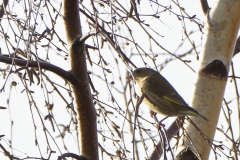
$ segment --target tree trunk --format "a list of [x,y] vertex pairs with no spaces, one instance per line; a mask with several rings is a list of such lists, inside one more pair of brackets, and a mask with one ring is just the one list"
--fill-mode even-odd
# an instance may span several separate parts
[[75,105],[77,110],[78,116],[78,123],[79,131],[80,139],[79,137],[80,149],[80,153],[87,158],[91,160],[98,160],[98,145],[97,132],[96,115],[96,111],[94,107],[91,92],[89,87],[89,83],[86,62],[85,49],[84,42],[74,45],[77,38],[82,37],[81,25],[80,21],[79,10],[79,5],[77,0],[63,0],[63,15],[64,23],[66,34],[67,39],[69,56],[71,65],[71,71],[78,80],[78,84],[72,84],[72,89],[73,87]]
[[[180,160],[181,159],[187,160],[188,158],[193,159],[201,159],[205,160],[209,157],[212,141],[211,141],[214,137],[215,132],[221,107],[226,84],[227,82],[229,67],[230,66],[236,39],[239,30],[240,14],[240,1],[232,0],[219,0],[212,9],[211,8],[206,16],[206,21],[204,33],[205,38],[204,39],[199,68],[197,73],[196,82],[193,94],[192,101],[190,105],[198,111],[204,116],[209,119],[209,122],[197,117],[191,118],[196,125],[200,130],[188,122],[184,126],[186,133],[179,142],[176,159]],[[202,131],[206,138],[200,133]]]

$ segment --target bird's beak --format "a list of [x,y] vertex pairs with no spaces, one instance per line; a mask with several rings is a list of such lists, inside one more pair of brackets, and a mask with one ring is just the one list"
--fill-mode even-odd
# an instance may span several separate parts
[[127,76],[126,79],[131,80],[133,80],[133,77],[130,75],[131,76]]

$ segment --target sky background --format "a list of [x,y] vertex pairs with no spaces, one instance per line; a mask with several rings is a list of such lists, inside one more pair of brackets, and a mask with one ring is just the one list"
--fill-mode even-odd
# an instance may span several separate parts
[[[13,146],[13,154],[25,157],[27,152],[27,156],[35,156],[39,154],[38,149],[34,144],[34,132],[28,98],[25,94],[20,93],[23,89],[21,82],[16,76],[10,75],[6,83],[5,90],[0,95],[0,106],[8,107],[8,110],[0,110],[0,121],[2,122],[0,126],[0,135],[6,135],[1,141],[1,144],[6,146],[8,139],[11,139],[10,118],[13,122],[12,138]],[[178,46],[185,37],[183,33],[183,25],[181,21],[176,20],[177,17],[168,12],[161,14],[159,22],[150,17],[145,17],[145,23],[150,25],[154,30],[160,30],[159,33],[165,38],[158,38],[160,44],[170,51],[173,52],[177,50]],[[188,104],[194,84],[195,77],[195,73],[179,60],[175,60],[175,63],[170,63],[160,72],[175,88]],[[52,96],[46,97],[45,92],[38,85],[34,84],[29,88],[37,93],[33,95],[37,104],[42,107],[39,113],[46,116],[47,112],[45,108],[45,100],[47,99],[55,105],[53,111],[56,120],[59,124],[64,123],[72,117],[67,116],[64,102],[58,98],[57,93],[51,93]],[[98,99],[104,99],[110,103],[111,96],[106,89],[106,84],[97,77],[97,75],[103,75],[101,69],[97,67],[91,67],[88,63],[88,70],[98,74],[92,76],[91,78],[97,90],[107,94],[100,94]],[[196,15],[202,23],[204,19],[199,1],[188,0],[180,1],[181,6],[183,6],[189,15]],[[142,30],[132,21],[127,22],[132,25],[134,29],[132,32],[138,44],[145,50],[150,50],[149,39],[146,35],[142,34]],[[64,60],[65,53],[61,52],[60,55],[54,54],[50,54],[51,63],[61,67],[66,70],[70,70],[68,60]],[[78,153],[77,141],[74,137],[76,133],[73,129],[71,134],[67,134],[65,138],[66,145],[71,152]],[[114,72],[107,75],[108,82],[115,81],[114,87],[119,88],[120,83],[116,65],[110,63],[109,67]],[[156,62],[160,64],[170,57],[152,43],[152,52],[159,55]],[[156,8],[149,9],[150,3],[147,1],[141,1],[141,5],[138,9],[143,14],[155,13]],[[36,132],[38,137],[38,142],[42,148],[46,148],[46,144],[41,125],[39,125]],[[203,35],[198,31],[189,37],[193,40],[198,47],[199,52],[201,49],[201,39]],[[192,62],[188,64],[196,71],[199,64],[194,53],[185,58]],[[233,93],[234,87],[232,83],[228,83],[225,94],[225,98],[229,100],[234,97]],[[23,3],[14,3],[16,4],[8,6],[13,9],[12,12],[16,12],[19,19],[26,17],[17,12],[17,8],[22,9]],[[142,104],[140,110],[140,115],[147,119],[150,118],[148,108]],[[187,32],[199,30],[196,25],[190,22],[186,22]],[[136,56],[131,59],[138,67],[143,67],[144,65],[140,58]],[[59,33],[64,33],[63,24],[61,21],[57,21],[56,31]],[[127,56],[131,53],[137,53],[135,49],[133,51],[131,43],[129,47],[123,48]],[[177,53],[184,53],[189,47],[189,42],[186,42]],[[239,54],[233,58],[234,68],[239,68]],[[59,83],[64,84],[62,79],[51,73],[47,75],[54,79]],[[116,58],[109,53],[106,53],[104,58],[111,62]],[[105,147],[115,155],[115,149],[112,148],[111,144],[106,143]],[[9,26],[7,21],[2,20],[2,24],[7,32]],[[84,21],[82,24],[84,33],[88,32],[88,27]],[[125,81],[124,76],[126,69],[122,67],[120,69],[123,81]],[[168,126],[176,118],[170,118],[164,122]],[[0,83],[1,87],[7,79],[3,79],[1,74]],[[37,115],[34,119],[36,124],[40,124],[40,120]],[[42,57],[41,52],[51,52],[43,49],[39,49],[39,56]],[[122,121],[113,116],[116,123],[121,125]],[[92,56],[93,61],[98,60],[97,52],[94,53],[97,54]],[[69,100],[71,99],[65,91],[61,93]],[[171,4],[171,1],[164,1],[160,4],[167,5]],[[19,84],[15,87],[11,87],[12,80]],[[150,60],[146,58],[150,68],[154,67]],[[209,0],[209,7],[214,5],[215,1]],[[51,135],[56,138],[60,133],[56,132]],[[125,104],[117,101],[124,110]],[[98,126],[100,130],[108,129],[103,126]],[[55,138],[56,142],[61,144],[61,139]],[[216,137],[219,141],[222,138],[217,133]],[[7,66],[1,63],[0,70]],[[0,159],[5,159],[4,155],[0,153]],[[172,4],[173,11],[177,11],[177,8]],[[46,25],[51,21],[46,17]],[[65,34],[60,34],[61,38],[65,39]],[[6,48],[2,47],[2,53],[6,52]],[[109,89],[113,92],[117,94],[113,87]],[[219,124],[225,124],[224,118]],[[51,127],[49,123],[45,121],[46,126]],[[107,15],[102,15],[102,17],[108,19]],[[46,154],[46,149],[43,149],[42,153]],[[160,120],[164,116],[158,115]],[[34,115],[38,113],[33,109]],[[38,25],[45,27],[43,23]],[[91,43],[91,39],[85,43]],[[6,103],[9,98],[9,105]],[[4,43],[3,38],[0,43]],[[116,103],[111,105],[116,107]],[[63,150],[63,145],[59,147]],[[122,34],[126,31],[121,30]],[[52,49],[53,53],[57,50]],[[238,69],[235,74],[238,75]],[[103,47],[102,53],[105,51]],[[128,147],[131,151],[131,146]],[[131,141],[130,137],[127,138]],[[234,133],[237,135],[240,133]],[[237,112],[232,113],[236,114]]]

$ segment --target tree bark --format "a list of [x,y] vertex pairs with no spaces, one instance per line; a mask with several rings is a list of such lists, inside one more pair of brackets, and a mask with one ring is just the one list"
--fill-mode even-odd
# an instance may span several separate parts
[[76,38],[82,37],[82,33],[79,12],[79,5],[77,0],[63,0],[63,16],[65,29],[66,33],[69,55],[71,66],[71,71],[78,80],[77,84],[72,85],[74,96],[75,105],[77,109],[78,119],[78,124],[80,136],[79,141],[80,139],[80,153],[88,159],[93,160],[98,160],[98,145],[97,132],[96,115],[96,111],[94,107],[91,93],[89,85],[86,62],[84,42],[76,45]]
[[[205,36],[203,46],[201,53],[200,65],[197,74],[195,87],[193,93],[193,97],[190,106],[196,109],[199,113],[208,118],[210,122],[205,121],[197,117],[190,117],[200,130],[196,129],[196,127],[189,123],[186,123],[185,127],[187,134],[179,142],[177,153],[177,160],[183,159],[185,160],[189,157],[194,157],[193,152],[197,158],[205,160],[209,157],[211,146],[210,146],[215,133],[224,93],[226,85],[229,68],[235,45],[236,38],[238,33],[240,21],[240,1],[232,0],[219,0],[212,9],[211,8],[206,17],[206,23],[204,27]],[[211,139],[203,138],[205,137],[199,133],[202,131],[204,135]],[[192,155],[188,153],[190,149]]]

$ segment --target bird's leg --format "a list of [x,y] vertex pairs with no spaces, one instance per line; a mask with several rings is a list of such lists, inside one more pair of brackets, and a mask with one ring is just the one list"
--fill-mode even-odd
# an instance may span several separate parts
[[153,119],[156,115],[156,112],[155,112],[151,110],[150,111],[150,115]]
[[165,127],[165,126],[162,122],[169,117],[167,115],[166,117],[162,119],[162,120],[158,122],[157,128],[159,131],[160,127],[160,126]]
[[160,121],[158,122],[156,115],[158,113],[156,113],[151,110],[150,109],[150,114],[153,119],[155,119],[155,121],[157,124],[157,128],[159,131],[160,127],[160,126],[165,127],[165,125],[161,123],[164,121],[164,120],[168,118],[168,116],[167,116]]

